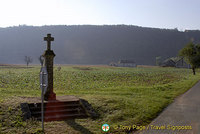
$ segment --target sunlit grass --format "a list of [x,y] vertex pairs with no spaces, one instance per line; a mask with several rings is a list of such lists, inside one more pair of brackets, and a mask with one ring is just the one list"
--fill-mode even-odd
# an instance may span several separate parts
[[[76,121],[91,131],[97,133],[102,132],[100,128],[103,123],[107,123],[111,125],[111,129],[110,132],[116,132],[122,130],[116,130],[112,127],[115,125],[131,125],[136,124],[141,125],[145,125],[158,115],[166,106],[172,102],[175,97],[183,93],[193,86],[200,78],[199,71],[195,77],[188,69],[166,68],[153,67],[151,68],[140,67],[136,68],[124,68],[92,66],[62,66],[60,72],[55,66],[54,71],[54,91],[59,95],[74,95],[86,99],[94,108],[100,116],[96,120],[90,119],[84,119]],[[14,96],[35,96],[39,97],[41,93],[39,85],[39,75],[40,67],[38,66],[31,68],[0,68],[0,100]]]

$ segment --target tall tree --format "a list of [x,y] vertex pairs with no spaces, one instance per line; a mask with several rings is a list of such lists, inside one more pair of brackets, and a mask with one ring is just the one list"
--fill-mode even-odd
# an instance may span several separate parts
[[183,56],[187,63],[190,64],[193,71],[194,76],[196,74],[195,69],[198,67],[200,67],[200,46],[199,44],[195,44],[191,42],[189,43],[183,48],[179,51],[179,56]]

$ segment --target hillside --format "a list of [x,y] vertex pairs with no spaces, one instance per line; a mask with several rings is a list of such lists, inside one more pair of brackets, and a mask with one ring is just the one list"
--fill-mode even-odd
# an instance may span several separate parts
[[121,59],[131,59],[135,60],[137,64],[155,65],[155,56],[160,56],[164,58],[176,56],[179,50],[187,43],[193,38],[195,42],[200,43],[200,31],[189,31],[181,32],[175,29],[167,29],[147,28],[135,26],[121,25],[106,25],[102,26],[86,25],[77,25],[75,26],[44,26],[40,27],[30,26],[22,26],[16,27],[0,28],[0,63],[8,64],[20,64],[25,62],[23,60],[25,55],[33,57],[34,63],[39,63],[38,57],[41,55],[46,48],[46,42],[43,41],[43,37],[45,37],[47,33],[51,33],[55,40],[52,44],[52,47],[56,55],[55,59],[55,63],[62,64],[108,64],[113,61],[117,61]]

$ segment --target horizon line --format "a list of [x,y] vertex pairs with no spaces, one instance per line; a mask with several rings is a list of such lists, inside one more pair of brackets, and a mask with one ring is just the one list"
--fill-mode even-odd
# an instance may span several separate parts
[[143,28],[148,28],[155,29],[153,28],[157,29],[170,30],[174,30],[182,32],[187,31],[200,31],[200,29],[180,29],[176,27],[177,28],[165,28],[153,27],[143,26],[131,24],[51,24],[45,25],[47,24],[43,25],[34,25],[22,24],[18,24],[20,25],[6,26],[4,27],[0,26],[0,29],[7,28],[22,27],[43,27],[47,26],[45,27],[52,26],[131,26]]

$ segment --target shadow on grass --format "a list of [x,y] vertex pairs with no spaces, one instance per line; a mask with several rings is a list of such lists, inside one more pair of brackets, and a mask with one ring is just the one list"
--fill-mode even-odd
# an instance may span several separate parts
[[95,134],[93,133],[89,130],[81,125],[77,123],[76,123],[74,119],[65,121],[66,123],[74,129],[78,131],[82,134]]

